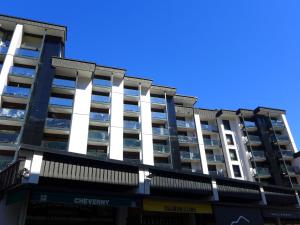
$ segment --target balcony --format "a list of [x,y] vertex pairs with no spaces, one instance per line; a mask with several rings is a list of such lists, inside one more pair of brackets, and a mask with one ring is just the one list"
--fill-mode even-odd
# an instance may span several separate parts
[[36,50],[33,50],[25,48],[20,48],[16,50],[15,56],[24,57],[22,58],[38,59],[40,55],[40,51]]
[[30,90],[29,88],[25,88],[12,86],[6,86],[4,89],[3,95],[2,98],[6,101],[16,103],[26,104],[27,103],[30,92]]
[[170,155],[170,147],[167,145],[159,144],[155,144],[154,142],[153,147],[154,151],[154,155],[157,156],[166,157]]
[[256,126],[255,122],[249,121],[244,121],[244,126],[246,130],[251,132],[252,131],[256,131],[257,130],[257,126]]
[[156,140],[157,139],[165,140],[166,139],[169,137],[169,130],[166,128],[154,127],[152,128],[153,136]]
[[224,162],[224,156],[220,154],[208,154],[206,155],[207,163],[212,164],[223,164]]
[[47,118],[46,120],[45,127],[45,131],[46,133],[59,134],[69,134],[70,129],[70,125],[71,121],[66,119],[65,119]]
[[54,97],[50,97],[49,106],[49,111],[53,112],[62,113],[72,113],[73,101],[73,99],[62,98]]
[[280,145],[286,145],[290,143],[290,140],[288,135],[275,135],[277,136],[273,136],[273,138],[274,142]]
[[137,139],[128,138],[124,138],[123,143],[124,151],[135,152],[139,152],[141,149],[141,141]]
[[264,151],[260,150],[254,150],[253,152],[252,150],[251,159],[252,161],[261,162],[266,161],[266,156]]
[[226,177],[226,171],[223,169],[219,169],[217,170],[213,170],[209,171],[209,175],[216,176]]
[[251,135],[248,136],[248,140],[247,144],[253,146],[258,146],[262,144],[262,142],[259,136]]
[[202,173],[202,170],[201,169],[193,168],[182,167],[182,169],[181,170],[185,172],[194,173]]
[[130,116],[135,115],[135,116],[139,115],[140,109],[138,105],[128,104],[124,104],[124,115]]
[[184,130],[187,129],[195,129],[195,123],[190,121],[177,120],[176,122],[177,126],[177,127],[179,130],[184,129]]
[[0,45],[0,55],[3,55],[7,54],[8,50],[9,47],[5,45]]
[[126,162],[132,163],[135,164],[140,164],[141,163],[141,159],[133,158],[124,158],[123,161]]
[[290,165],[286,165],[286,168],[285,165],[282,164],[280,167],[283,174],[283,175],[287,176],[291,176],[292,177],[297,176],[297,175],[294,168]]
[[163,98],[155,97],[151,97],[151,104],[160,106],[165,107],[166,103],[165,99]]
[[279,155],[280,159],[287,160],[293,160],[294,158],[294,152],[291,150],[281,150],[279,153]]
[[179,144],[184,145],[188,145],[186,146],[193,145],[197,145],[198,143],[197,137],[189,136],[178,135],[178,138]]
[[271,176],[269,169],[270,168],[262,167],[257,167],[256,170],[255,177],[258,178],[264,179],[265,178],[270,178]]
[[218,127],[214,125],[202,124],[201,125],[202,132],[207,134],[216,133],[218,132]]
[[129,133],[139,133],[140,131],[140,123],[136,121],[132,121],[124,120],[124,132]]
[[9,73],[9,77],[10,81],[16,82],[17,83],[21,83],[32,84],[33,80],[35,76],[36,70],[34,69],[22,67],[13,66],[12,68],[11,66]]
[[89,130],[88,139],[88,144],[97,145],[107,145],[108,143],[108,138],[109,140],[108,133],[107,131],[95,130]]
[[140,95],[139,90],[131,89],[124,88],[124,98],[127,99],[131,99],[138,100],[139,96]]
[[170,169],[172,168],[172,164],[168,163],[154,163],[154,166],[157,167],[161,168]]
[[[19,133],[11,131],[5,130],[7,131],[2,130],[1,132],[0,130],[0,145],[2,146],[11,146],[17,144],[18,141]],[[5,147],[5,150],[8,150],[7,147]],[[2,149],[1,147],[0,149]]]
[[182,162],[188,162],[199,161],[200,159],[200,153],[195,153],[191,152],[181,151],[180,153],[180,157]]
[[110,119],[109,114],[102,113],[90,112],[90,124],[93,125],[103,125],[108,126],[110,121]]
[[204,139],[204,144],[206,149],[211,149],[220,148],[221,145],[219,140],[216,140],[204,138],[203,141]]
[[7,167],[8,167],[11,162],[12,164],[13,158],[8,159],[10,158],[9,157],[5,157],[5,158],[0,157],[0,171],[1,171]]
[[43,140],[42,145],[44,148],[56,150],[61,151],[67,151],[68,149],[68,142],[58,141],[44,141]]
[[68,94],[74,94],[75,92],[76,82],[72,80],[61,79],[55,78],[52,83],[52,91],[57,93]]
[[93,80],[93,90],[100,91],[102,91],[107,92],[111,90],[112,85],[112,81],[111,80],[107,80],[95,78]]
[[278,120],[271,120],[271,123],[272,125],[271,129],[278,130],[282,130],[286,127],[285,126],[283,122],[284,121]]
[[11,125],[20,126],[22,121],[24,120],[25,112],[24,110],[13,109],[7,108],[1,108],[0,111],[0,120],[1,124],[6,125]]
[[94,149],[88,148],[87,151],[86,155],[91,156],[98,159],[106,159],[107,157],[107,153],[105,151]]
[[166,113],[160,112],[152,112],[152,121],[158,123],[165,123],[167,119],[167,117]]
[[92,101],[91,105],[94,107],[99,108],[110,108],[110,104],[111,100],[109,96],[98,95],[94,95],[94,93],[91,98],[91,103]]

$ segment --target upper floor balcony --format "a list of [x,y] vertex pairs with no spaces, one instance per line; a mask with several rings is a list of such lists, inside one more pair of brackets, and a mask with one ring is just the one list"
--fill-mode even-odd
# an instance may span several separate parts
[[127,100],[138,100],[140,95],[140,91],[135,89],[124,88],[124,99]]
[[278,152],[279,154],[279,158],[285,160],[289,160],[289,161],[294,159],[294,152],[291,150],[280,150],[282,151]]
[[178,135],[178,140],[180,145],[185,146],[193,145],[197,145],[198,143],[197,137],[191,136]]
[[23,120],[24,120],[25,115],[25,111],[23,110],[7,108],[0,108],[0,123],[6,125],[20,126],[21,125]]
[[110,118],[109,114],[105,113],[90,112],[90,124],[93,125],[108,126],[110,122]]
[[278,135],[278,133],[275,137],[274,135],[273,138],[274,143],[276,143],[280,145],[285,145],[290,144],[290,140],[288,135]]
[[66,94],[71,94],[71,95],[75,93],[76,85],[76,81],[63,79],[55,78],[52,83],[52,91],[57,93]]
[[31,68],[20,67],[18,66],[13,66],[10,68],[9,75],[9,80],[13,82],[20,83],[32,84],[36,73],[36,70]]
[[72,113],[73,103],[73,99],[62,98],[54,97],[50,97],[49,106],[49,111],[53,112],[62,113]]
[[261,150],[253,150],[251,154],[251,160],[258,162],[262,162],[267,160],[266,159],[265,151]]
[[154,143],[153,146],[154,152],[154,156],[161,157],[168,157],[170,154],[170,147],[169,145],[159,144]]
[[87,148],[87,152],[86,155],[91,156],[94,158],[99,159],[106,159],[107,157],[107,153],[105,151],[101,150],[99,150],[91,148]]
[[[12,145],[16,145],[18,142],[19,132],[8,130],[1,130],[0,133],[0,146],[6,146],[5,148],[7,151],[7,147],[11,146]],[[0,147],[1,150],[3,148],[1,147]]]
[[292,166],[287,164],[285,165],[282,164],[280,167],[283,175],[285,176],[289,176],[293,177],[297,176],[297,175],[294,168]]
[[271,174],[269,168],[265,167],[256,167],[255,172],[256,170],[255,175],[255,177],[258,178],[263,179],[272,177],[271,176]]
[[30,90],[31,89],[27,88],[12,86],[6,86],[4,89],[4,91],[2,97],[4,100],[9,102],[16,103],[26,104],[28,102],[28,98],[30,94]]
[[129,116],[138,116],[140,112],[140,109],[138,105],[128,104],[124,104],[124,115]]
[[151,97],[151,105],[152,103],[153,107],[158,108],[165,108],[166,104],[166,102],[165,98],[153,97]]
[[282,120],[271,120],[271,126],[272,124],[271,129],[278,130],[282,130],[286,127],[285,126]]
[[0,47],[0,55],[6,55],[8,51],[9,46],[5,45],[6,44],[1,44]]
[[208,134],[214,133],[218,133],[218,127],[214,125],[205,124],[201,124],[201,128],[203,133]]
[[223,164],[225,162],[224,157],[222,154],[208,154],[206,155],[207,163],[212,164]]
[[61,151],[67,151],[68,149],[68,142],[66,141],[49,141],[45,140],[43,141],[42,142],[42,146],[47,149],[49,149]]
[[206,149],[213,149],[220,148],[221,144],[219,140],[210,139],[206,138],[204,138],[203,141],[204,141],[204,145]]
[[260,137],[255,135],[248,135],[248,140],[247,144],[253,146],[258,146],[262,144],[262,142]]
[[17,63],[21,64],[32,65],[36,65],[40,56],[40,52],[39,50],[35,50],[27,48],[18,48],[15,53],[14,59]]
[[132,121],[124,120],[124,132],[127,133],[139,133],[140,131],[140,123],[137,121]]
[[215,176],[227,177],[226,176],[226,170],[224,169],[218,169],[214,170],[209,170],[209,174]]
[[99,108],[103,108],[107,109],[111,107],[110,106],[111,100],[109,96],[99,95],[97,95],[93,94],[91,98],[91,103],[92,107]]
[[176,121],[177,127],[178,130],[195,129],[195,123],[191,121],[176,120],[178,121]]
[[155,162],[154,165],[156,167],[167,169],[172,169],[172,164],[171,163],[159,162]]
[[107,131],[99,130],[89,130],[88,139],[88,144],[94,145],[98,145],[103,146],[108,145],[109,136]]
[[199,161],[200,159],[200,153],[188,152],[184,151],[180,151],[180,157],[182,162],[190,162]]
[[69,134],[70,130],[70,127],[71,121],[67,119],[48,118],[47,118],[46,120],[45,127],[45,131],[46,133],[59,134]]
[[251,121],[244,121],[244,127],[246,130],[251,132],[252,131],[256,131],[257,130],[257,126],[256,126],[255,122]]
[[111,90],[112,86],[112,81],[110,80],[101,79],[97,78],[94,78],[93,81],[93,90],[99,91],[108,92]]
[[169,136],[169,130],[166,128],[157,127],[153,127],[152,130],[154,140],[155,139],[159,139],[164,140],[168,138]]
[[167,114],[163,112],[152,112],[152,122],[159,123],[165,123],[167,120]]
[[131,152],[139,152],[141,149],[141,141],[137,139],[129,138],[124,138],[123,141],[123,145],[124,151]]

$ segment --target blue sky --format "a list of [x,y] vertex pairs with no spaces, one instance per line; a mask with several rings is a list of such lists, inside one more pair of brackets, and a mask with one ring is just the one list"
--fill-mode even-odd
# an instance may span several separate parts
[[129,75],[151,78],[157,84],[177,87],[178,93],[187,95],[198,96],[197,106],[204,108],[223,108],[227,109],[252,108],[263,106],[286,109],[288,119],[298,147],[300,147],[300,80],[299,76],[300,72],[300,0],[294,0],[242,0],[191,0],[187,1],[171,0],[136,0],[84,1],[85,4],[74,1],[61,1],[53,0],[45,2],[29,0],[25,1],[1,1],[0,13],[66,25],[68,29],[68,37],[66,49],[66,57],[90,61],[105,65],[126,68]]

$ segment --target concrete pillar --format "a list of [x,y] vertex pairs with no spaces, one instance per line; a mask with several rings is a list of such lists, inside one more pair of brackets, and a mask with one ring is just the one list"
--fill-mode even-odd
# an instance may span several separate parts
[[152,130],[152,120],[151,107],[150,88],[142,87],[141,88],[141,95],[140,99],[141,109],[141,124],[142,144],[142,150],[143,148],[142,155],[142,160],[143,164],[152,165],[154,165],[153,141]]
[[150,190],[151,174],[148,172],[150,171],[144,170],[139,170],[139,182],[138,191],[137,189],[138,194],[148,195],[150,194]]
[[262,205],[267,205],[267,202],[265,194],[263,187],[260,187],[261,202]]
[[209,174],[207,161],[206,157],[205,148],[203,137],[201,126],[201,122],[200,115],[198,114],[194,114],[194,118],[195,122],[197,135],[198,141],[198,145],[200,153],[201,160],[202,172],[205,174]]
[[91,78],[85,77],[79,75],[77,79],[76,89],[74,101],[71,128],[68,151],[82,154],[86,154],[89,128],[89,119],[91,99],[92,89],[92,85]]
[[111,113],[110,134],[110,142],[109,157],[110,159],[123,160],[123,126],[124,104],[124,83],[123,78],[115,77],[113,77],[113,81],[111,97]]
[[34,153],[32,158],[30,172],[29,181],[27,182],[32,183],[38,184],[39,180],[40,173],[42,164],[43,156],[43,154],[41,153],[35,152],[37,153]]
[[[10,44],[8,51],[3,64],[0,76],[0,95],[2,95],[4,88],[7,84],[8,77],[11,66],[13,66],[13,58],[17,49],[21,46],[23,33],[23,25],[17,24],[14,31]],[[0,104],[1,102],[1,97],[0,99]]]

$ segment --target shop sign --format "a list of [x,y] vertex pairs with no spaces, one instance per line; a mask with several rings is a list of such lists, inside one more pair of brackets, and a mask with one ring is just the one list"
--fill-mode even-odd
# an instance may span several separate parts
[[187,213],[211,214],[212,214],[212,209],[210,204],[202,204],[183,202],[170,201],[160,200],[144,199],[143,202],[143,208],[145,211],[166,212]]
[[217,225],[263,225],[263,219],[261,215],[261,211],[257,208],[234,207],[227,206],[215,206],[214,208],[214,212]]
[[44,203],[52,203],[71,204],[75,205],[96,206],[104,206],[117,207],[122,206],[133,207],[137,207],[137,202],[134,200],[127,198],[122,198],[102,196],[86,195],[70,193],[45,192],[33,192],[31,196],[31,202]]
[[277,209],[264,209],[263,212],[263,216],[267,218],[274,218],[291,219],[299,219],[300,221],[300,212],[298,211],[293,211]]

